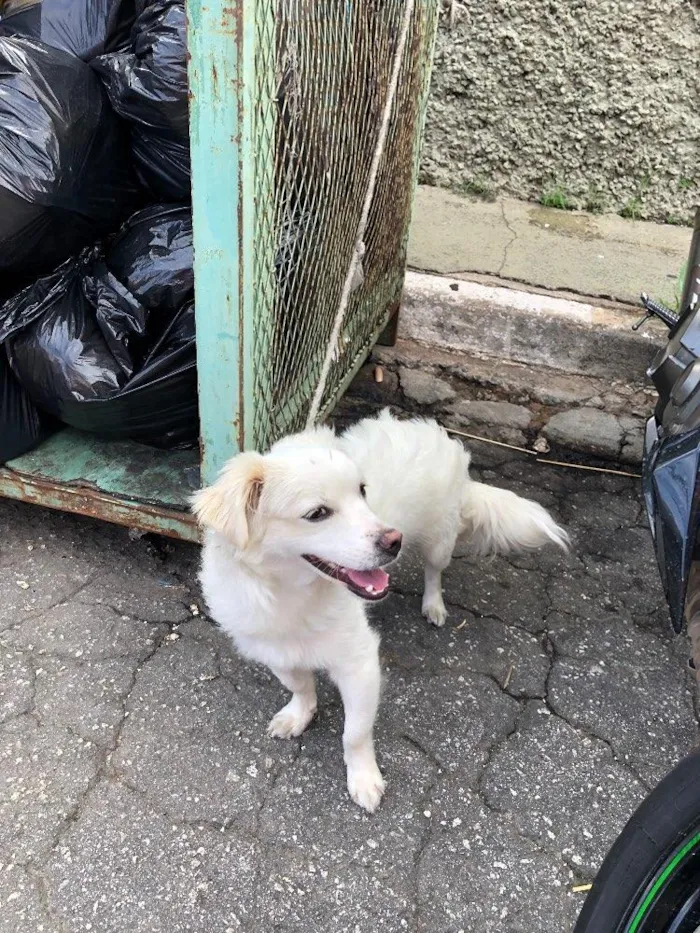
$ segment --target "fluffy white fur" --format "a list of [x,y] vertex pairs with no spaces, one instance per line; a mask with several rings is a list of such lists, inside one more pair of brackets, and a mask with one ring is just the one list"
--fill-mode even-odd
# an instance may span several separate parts
[[341,449],[358,465],[367,485],[367,501],[380,517],[403,532],[405,544],[416,547],[424,560],[425,583],[422,610],[427,619],[437,626],[443,626],[447,616],[442,594],[441,575],[450,562],[458,539],[477,555],[491,555],[535,549],[552,542],[567,551],[569,540],[566,532],[541,505],[503,489],[473,481],[469,475],[470,455],[460,442],[452,438],[434,420],[418,419],[399,421],[387,409],[374,419],[364,419],[346,431],[339,439]]
[[[389,534],[398,545],[400,536],[385,527],[369,508],[362,494],[359,469],[341,451],[306,443],[307,439],[297,445],[290,440],[265,456],[248,452],[232,459],[214,484],[195,495],[192,508],[206,530],[200,579],[211,615],[231,637],[242,655],[267,665],[292,694],[291,700],[270,720],[269,734],[282,738],[300,735],[314,716],[317,703],[313,671],[325,669],[340,689],[346,715],[343,740],[349,792],[353,800],[370,812],[378,807],[385,785],[375,760],[372,732],[380,695],[379,637],[368,626],[364,602],[344,585],[314,568],[302,555],[310,554],[354,571],[370,572],[394,558],[379,544]],[[325,520],[312,521],[307,518],[321,506],[333,511]]]
[[[458,538],[466,539],[477,555],[541,547],[550,541],[566,549],[567,534],[539,504],[469,478],[469,453],[432,420],[398,421],[385,411],[378,418],[363,420],[339,437],[329,428],[320,428],[280,440],[267,455],[248,453],[237,456],[225,467],[216,483],[196,494],[192,507],[206,530],[200,578],[209,610],[243,655],[267,665],[293,696],[269,723],[269,734],[283,738],[301,735],[317,711],[314,671],[326,670],[340,689],[345,711],[344,748],[348,787],[352,799],[369,811],[377,809],[385,787],[375,759],[372,734],[380,694],[379,638],[368,626],[364,602],[344,584],[311,565],[303,555],[311,555],[358,574],[375,572],[395,555],[387,553],[387,541],[399,542],[394,527],[421,553],[425,566],[424,614],[434,625],[443,625],[446,617],[440,574],[449,565]],[[309,520],[320,505],[332,513],[320,521]]]
[[361,420],[338,438],[327,426],[287,439],[279,443],[322,445],[343,450],[359,468],[367,487],[367,500],[373,511],[388,524],[399,529],[404,535],[404,543],[417,549],[424,560],[425,582],[422,610],[427,619],[437,626],[443,626],[447,616],[442,594],[441,575],[450,562],[458,539],[476,555],[483,556],[532,550],[552,542],[567,551],[569,540],[566,532],[540,504],[503,489],[473,481],[469,475],[470,455],[460,442],[452,438],[432,419],[397,420],[386,409],[377,418]]

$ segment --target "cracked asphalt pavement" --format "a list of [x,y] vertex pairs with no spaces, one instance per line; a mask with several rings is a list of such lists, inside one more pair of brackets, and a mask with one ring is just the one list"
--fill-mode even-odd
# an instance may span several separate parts
[[375,738],[388,789],[381,811],[371,818],[348,801],[341,748],[342,710],[332,687],[321,687],[319,716],[302,738],[287,743],[265,737],[265,724],[287,697],[267,671],[243,663],[204,615],[196,580],[197,548],[153,538],[131,541],[126,530],[6,501],[0,502],[0,928],[8,933],[157,933],[253,931],[412,931],[426,933],[563,933],[571,929],[584,897],[572,888],[591,880],[606,851],[641,798],[698,739],[697,707],[686,642],[670,632],[636,480],[538,465],[508,451],[474,448],[476,475],[537,499],[556,512],[572,533],[576,550],[567,558],[551,550],[509,561],[456,559],[445,576],[448,625],[434,630],[420,617],[420,573],[408,558],[397,571],[395,595],[374,610],[387,680]]

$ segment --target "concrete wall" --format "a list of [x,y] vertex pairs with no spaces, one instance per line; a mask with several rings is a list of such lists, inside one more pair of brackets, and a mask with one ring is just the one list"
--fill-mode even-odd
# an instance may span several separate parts
[[566,197],[575,207],[614,211],[657,221],[688,222],[700,196],[700,4],[695,0],[459,0],[444,0],[428,115],[422,174],[423,182],[490,195],[503,191],[524,199],[539,200],[545,192]]

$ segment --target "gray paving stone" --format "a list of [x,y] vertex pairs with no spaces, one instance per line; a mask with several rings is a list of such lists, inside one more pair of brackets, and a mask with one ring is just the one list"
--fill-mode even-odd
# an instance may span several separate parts
[[103,571],[76,596],[78,602],[96,606],[108,606],[119,614],[145,621],[177,623],[189,620],[193,616],[190,606],[200,601],[198,592],[194,597],[190,588],[162,567],[152,567],[135,575],[123,569],[112,571]]
[[0,723],[10,720],[30,711],[34,704],[34,689],[35,673],[28,656],[20,651],[8,648],[0,649]]
[[521,430],[527,429],[532,419],[532,414],[528,408],[504,401],[468,400],[461,400],[451,407],[450,412],[451,417],[458,422],[466,425],[477,424],[496,425]]
[[[316,858],[274,847],[262,863],[259,885],[259,930],[273,930],[285,933],[307,933],[312,930],[333,933],[350,933],[379,930],[383,933],[403,933],[409,928],[413,912],[413,894],[405,862],[400,867],[392,862],[393,873],[383,880],[370,870],[352,861],[334,870],[319,867]],[[371,835],[365,849],[376,840]]]
[[521,626],[532,632],[543,630],[547,610],[546,579],[537,571],[523,570],[505,561],[493,562],[482,560],[474,563],[464,560],[454,560],[444,575],[445,603],[464,608],[479,615],[496,618],[509,625]]
[[416,404],[429,406],[437,403],[455,399],[456,393],[446,380],[424,371],[402,366],[399,370],[399,377],[402,389],[406,397]]
[[640,503],[634,487],[622,492],[615,493],[599,491],[594,498],[589,491],[574,492],[561,499],[562,521],[570,528],[584,529],[599,528],[607,532],[615,531],[620,528],[638,524],[639,508]]
[[214,648],[184,637],[166,641],[153,659],[139,673],[127,704],[128,715],[112,765],[118,774],[174,817],[181,814],[188,820],[204,820],[224,825],[235,822],[248,829],[254,828],[260,803],[282,767],[291,761],[298,745],[267,738],[266,723],[289,698],[277,683],[261,684],[248,669],[238,683],[220,675]]
[[620,614],[630,623],[635,612],[648,612],[653,610],[661,597],[657,582],[651,576],[647,578],[632,571],[619,568],[613,571],[608,563],[599,560],[590,566],[590,572],[576,570],[563,572],[548,581],[547,592],[551,612],[565,613],[586,622],[591,622],[611,614]]
[[384,721],[390,723],[394,731],[405,736],[422,748],[448,772],[459,771],[470,785],[476,781],[480,768],[486,760],[489,749],[512,730],[521,706],[484,675],[467,673],[461,674],[450,674],[415,676],[409,680],[398,674],[391,677],[385,687],[382,715]]
[[[543,631],[548,606],[547,581],[539,569],[546,561],[540,552],[527,570],[506,559],[473,559],[469,557],[459,557],[458,552],[443,575],[443,594],[448,613],[448,625],[457,625],[470,615],[498,619],[505,624],[524,627],[532,632]],[[396,589],[413,601],[410,606],[420,608],[423,589],[423,568],[414,554],[401,559],[392,576]],[[385,604],[392,618],[396,618],[391,601]]]
[[35,616],[10,629],[3,634],[3,641],[7,645],[33,652],[40,658],[45,655],[74,660],[97,660],[130,656],[142,658],[150,654],[166,629],[162,626],[155,626],[119,615],[112,609],[103,605],[89,605],[77,602],[68,602]]
[[0,567],[0,591],[4,595],[0,607],[0,632],[72,599],[79,590],[87,584],[95,572],[89,561],[79,558],[57,561],[55,555],[31,552],[22,555],[24,560]]
[[604,457],[616,458],[620,451],[624,433],[617,418],[610,414],[597,409],[584,407],[561,412],[552,416],[543,429],[543,433],[551,442],[576,449],[583,449]]
[[0,928],[17,933],[53,933],[55,927],[42,902],[41,893],[37,884],[26,869],[22,866],[12,862],[6,863],[0,862],[0,902],[2,906],[2,915],[0,919]]
[[644,448],[644,434],[642,430],[627,434],[621,451],[620,458],[623,463],[638,467],[642,464]]
[[50,850],[61,827],[72,814],[98,773],[100,758],[99,747],[64,729],[40,726],[29,714],[4,725],[0,731],[0,848],[2,860],[20,864],[43,858]]
[[[377,737],[379,762],[387,781],[387,792],[380,811],[370,818],[351,804],[344,788],[345,775],[340,750],[341,717],[337,709],[322,716],[322,728],[311,730],[304,738],[299,756],[278,780],[261,809],[260,835],[273,848],[263,866],[268,888],[261,899],[261,928],[268,929],[279,923],[284,930],[404,930],[414,910],[416,876],[413,867],[430,825],[423,812],[438,774],[437,765],[408,741],[396,738],[380,723]],[[335,903],[332,913],[327,908],[329,898]],[[332,744],[327,741],[328,733],[334,737]]]
[[34,712],[44,727],[69,729],[73,734],[102,748],[109,749],[113,747],[124,716],[124,703],[133,683],[137,662],[136,658],[122,658],[103,660],[72,661],[61,658],[43,657],[36,673],[34,697]]
[[651,664],[645,668],[622,663],[564,659],[555,661],[549,681],[549,701],[553,709],[571,723],[609,742],[620,759],[631,766],[649,786],[656,784],[698,742],[698,729],[694,717],[692,698],[688,677],[677,660],[669,656],[661,666]]
[[616,666],[621,664],[633,668],[645,669],[662,668],[675,657],[680,667],[686,659],[687,645],[685,639],[662,638],[637,626],[623,613],[615,612],[591,619],[584,627],[575,616],[554,613],[548,617],[548,635],[559,657],[600,663],[604,666]]
[[420,600],[414,595],[396,594],[377,620],[377,628],[381,635],[380,655],[387,672],[397,668],[407,672],[466,672],[487,674],[502,686],[507,685],[507,692],[516,697],[543,696],[549,661],[541,639],[513,626],[506,626],[497,619],[481,618],[465,610],[453,610],[447,625],[439,629],[427,624],[420,611]]

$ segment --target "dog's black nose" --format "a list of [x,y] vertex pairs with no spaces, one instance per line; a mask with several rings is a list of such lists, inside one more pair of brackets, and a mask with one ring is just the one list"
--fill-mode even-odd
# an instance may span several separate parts
[[393,557],[396,557],[400,552],[402,544],[402,534],[398,531],[394,529],[389,529],[380,535],[377,542],[379,547]]

